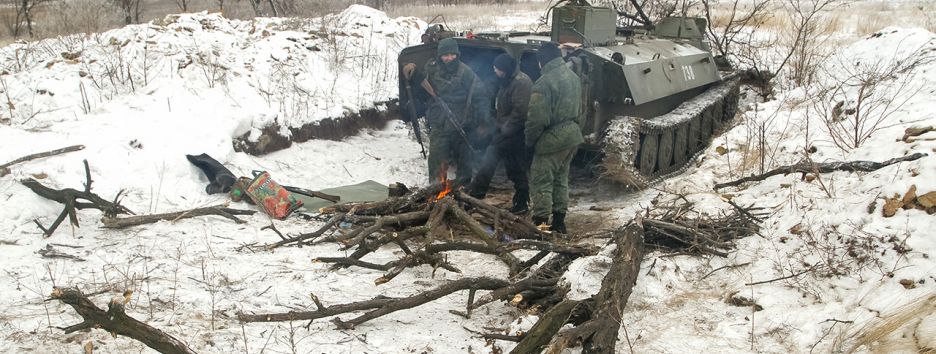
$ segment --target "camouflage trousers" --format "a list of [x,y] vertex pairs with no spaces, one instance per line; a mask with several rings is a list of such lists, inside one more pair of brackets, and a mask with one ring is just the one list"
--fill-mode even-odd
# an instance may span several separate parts
[[566,213],[569,203],[569,172],[571,161],[578,147],[572,148],[549,154],[538,154],[534,155],[531,168],[531,179],[530,183],[532,192],[533,217],[547,218],[553,213]]
[[470,148],[458,132],[447,129],[430,129],[430,136],[428,158],[428,175],[429,183],[437,183],[442,172],[443,163],[446,168],[457,167],[455,184],[459,185],[466,185],[470,182],[473,173],[472,154]]

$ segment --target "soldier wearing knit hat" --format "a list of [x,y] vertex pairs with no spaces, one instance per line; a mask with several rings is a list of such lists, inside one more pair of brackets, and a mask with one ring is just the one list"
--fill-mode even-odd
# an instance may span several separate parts
[[427,62],[423,71],[415,74],[415,64],[408,64],[403,68],[407,79],[417,81],[417,86],[422,86],[421,82],[427,83],[435,97],[443,102],[454,115],[453,119],[448,119],[444,108],[433,98],[427,105],[426,115],[430,128],[428,164],[429,183],[437,182],[439,177],[447,175],[447,168],[453,165],[457,167],[456,184],[463,185],[470,183],[474,170],[469,142],[461,136],[461,132],[470,132],[490,117],[484,117],[487,111],[483,107],[483,95],[479,94],[481,82],[469,66],[460,61],[460,51],[454,38],[447,38],[440,41],[437,48],[437,56]]
[[496,125],[493,140],[485,152],[484,158],[471,185],[469,193],[476,198],[484,198],[494,173],[499,163],[503,161],[509,178],[514,185],[513,205],[509,211],[519,215],[528,211],[529,189],[528,179],[529,159],[524,143],[524,126],[528,113],[532,81],[526,74],[518,70],[516,60],[507,53],[497,56],[493,63],[494,70],[500,82],[496,96],[495,109],[496,113],[495,120]]

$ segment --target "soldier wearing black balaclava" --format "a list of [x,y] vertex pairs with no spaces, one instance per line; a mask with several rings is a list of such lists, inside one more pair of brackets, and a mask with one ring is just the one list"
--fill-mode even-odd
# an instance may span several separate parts
[[484,158],[471,185],[470,194],[477,198],[484,198],[493,175],[499,163],[503,160],[508,177],[514,186],[513,205],[509,211],[516,214],[525,213],[528,209],[529,192],[528,173],[530,160],[524,145],[524,127],[528,112],[532,83],[531,79],[517,68],[517,62],[513,57],[505,53],[495,58],[493,66],[498,79],[498,88],[495,104],[496,117],[493,140],[486,150]]
[[[440,40],[437,49],[437,56],[425,64],[424,77],[435,96],[428,105],[426,114],[430,127],[430,139],[428,161],[429,183],[437,182],[439,177],[445,175],[448,167],[453,165],[457,166],[456,183],[462,186],[469,183],[473,173],[470,144],[461,133],[474,131],[480,125],[484,111],[476,107],[480,101],[480,80],[470,67],[460,61],[460,53],[457,42],[451,38]],[[415,65],[409,64],[403,69],[406,76],[418,76],[412,72]],[[446,105],[453,116],[448,118],[442,103]],[[421,82],[422,78],[415,78]]]

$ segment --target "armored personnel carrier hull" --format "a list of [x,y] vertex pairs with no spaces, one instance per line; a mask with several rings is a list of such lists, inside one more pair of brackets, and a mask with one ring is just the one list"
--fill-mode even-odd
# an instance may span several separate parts
[[[708,144],[719,127],[734,117],[738,101],[739,81],[731,72],[720,71],[704,40],[705,21],[697,18],[668,18],[657,24],[653,30],[641,33],[615,27],[616,15],[611,9],[576,4],[553,8],[552,31],[548,33],[484,33],[459,35],[434,24],[423,36],[423,44],[403,49],[398,59],[401,70],[406,63],[422,64],[435,57],[437,40],[453,36],[458,41],[462,61],[471,67],[484,83],[488,93],[496,90],[496,77],[492,68],[493,58],[502,53],[508,53],[518,60],[519,69],[535,80],[541,75],[535,55],[542,42],[550,41],[562,44],[565,59],[582,80],[582,114],[585,118],[581,128],[587,141],[579,151],[597,152],[601,159],[602,177],[641,189],[656,180],[684,169]],[[423,98],[419,92],[411,92],[400,74],[400,107],[407,107],[412,101],[416,117],[423,115]],[[404,108],[407,119],[414,114]]]

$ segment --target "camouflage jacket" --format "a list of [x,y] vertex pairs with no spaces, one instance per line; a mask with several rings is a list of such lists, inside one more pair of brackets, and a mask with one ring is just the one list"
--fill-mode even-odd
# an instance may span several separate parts
[[521,71],[517,70],[507,85],[499,87],[495,104],[496,108],[496,130],[493,142],[495,144],[512,143],[523,143],[524,127],[528,114],[532,83],[531,79]]
[[[481,90],[481,81],[467,65],[459,61],[454,70],[447,70],[441,60],[437,58],[428,62],[425,67],[425,77],[439,97],[444,101],[455,116],[455,120],[461,124],[463,128],[472,128],[478,124],[476,117],[480,111],[477,106],[482,95]],[[454,129],[448,119],[437,113],[429,115],[431,129],[440,127],[444,130]],[[469,94],[474,104],[471,110],[466,109]],[[430,109],[431,112],[441,112],[441,109]],[[434,105],[430,101],[430,106]]]
[[562,58],[556,58],[542,67],[542,74],[532,87],[528,117],[525,124],[525,142],[528,147],[534,147],[535,154],[550,154],[574,147],[585,141],[580,128],[583,118],[581,111],[581,83],[579,77],[567,66]]

